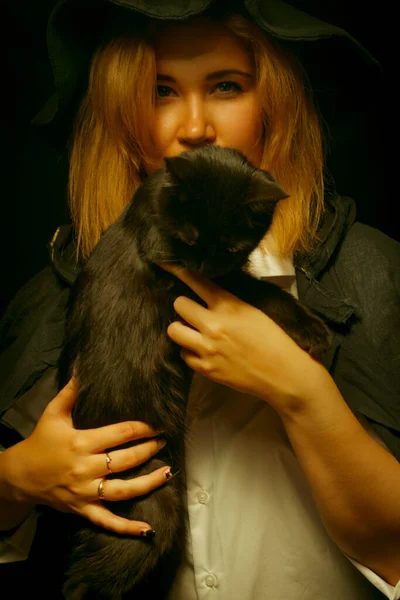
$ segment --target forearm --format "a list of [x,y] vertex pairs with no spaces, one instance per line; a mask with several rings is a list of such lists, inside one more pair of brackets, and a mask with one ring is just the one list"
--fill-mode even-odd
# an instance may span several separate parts
[[0,531],[7,531],[19,525],[26,517],[33,507],[32,503],[25,500],[13,484],[11,475],[13,470],[13,463],[15,451],[11,448],[0,454]]
[[297,401],[278,411],[286,430],[295,453],[305,474],[322,520],[329,534],[343,551],[372,570],[394,586],[400,579],[400,465],[395,458],[370,437],[348,407],[332,379],[326,371],[317,366],[314,397],[301,402]]

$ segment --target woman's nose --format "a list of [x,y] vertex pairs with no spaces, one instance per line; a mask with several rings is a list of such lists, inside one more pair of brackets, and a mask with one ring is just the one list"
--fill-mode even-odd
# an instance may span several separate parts
[[188,102],[178,133],[179,140],[182,144],[197,145],[205,142],[210,143],[216,140],[216,132],[205,106],[203,102],[194,99],[192,102]]

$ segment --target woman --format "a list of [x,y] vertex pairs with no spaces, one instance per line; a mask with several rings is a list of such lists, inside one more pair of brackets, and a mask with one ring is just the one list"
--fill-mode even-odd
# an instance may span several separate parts
[[[400,466],[395,400],[399,391],[396,364],[400,349],[391,332],[398,326],[396,291],[391,279],[399,247],[382,234],[354,222],[352,201],[335,196],[324,203],[322,142],[318,117],[304,89],[296,61],[249,20],[239,16],[217,19],[199,13],[194,20],[170,23],[153,22],[145,35],[143,25],[130,30],[126,10],[119,9],[92,64],[88,91],[81,105],[74,134],[70,170],[70,197],[79,261],[85,261],[104,230],[115,220],[143,178],[161,165],[164,158],[207,143],[240,149],[255,165],[272,170],[291,198],[281,203],[271,233],[264,242],[268,258],[253,261],[254,273],[279,283],[325,317],[336,336],[324,366],[310,358],[267,317],[201,277],[173,267],[175,273],[208,303],[206,309],[185,298],[176,299],[175,310],[192,328],[173,322],[167,333],[182,349],[182,357],[197,373],[191,390],[187,478],[190,532],[185,563],[181,565],[169,597],[191,599],[220,591],[221,598],[337,598],[340,594],[349,600],[375,597],[376,588],[392,599],[400,598]],[[97,490],[109,471],[120,472],[148,460],[159,448],[157,433],[141,422],[125,423],[80,432],[72,428],[71,412],[79,390],[73,379],[47,406],[32,433],[0,455],[0,525],[3,532],[3,561],[19,560],[15,551],[28,548],[13,538],[32,532],[33,506],[40,504],[78,513],[98,525],[120,533],[136,535],[151,528],[151,523],[128,522],[105,509]],[[61,228],[50,245],[55,274],[43,273],[19,295],[4,320],[4,337],[13,355],[14,319],[46,317],[41,353],[48,350],[46,367],[30,364],[23,391],[3,415],[3,422],[22,432],[15,424],[16,414],[39,413],[54,394],[54,368],[59,351],[66,298],[77,272],[69,229]],[[140,496],[165,483],[164,469],[133,480],[109,480],[104,488],[107,501]],[[130,440],[147,440],[131,449],[116,450],[105,456],[105,450]],[[156,80],[155,106],[149,103]],[[23,345],[25,332],[20,332],[16,342]]]

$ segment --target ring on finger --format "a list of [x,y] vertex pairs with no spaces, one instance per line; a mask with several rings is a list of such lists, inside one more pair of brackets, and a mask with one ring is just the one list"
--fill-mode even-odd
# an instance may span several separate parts
[[97,491],[99,499],[104,500],[105,498],[105,484],[107,480],[105,478],[101,480],[98,487],[98,491]]
[[113,461],[107,452],[105,452],[105,457],[107,470],[111,473],[112,471],[110,465],[110,463]]

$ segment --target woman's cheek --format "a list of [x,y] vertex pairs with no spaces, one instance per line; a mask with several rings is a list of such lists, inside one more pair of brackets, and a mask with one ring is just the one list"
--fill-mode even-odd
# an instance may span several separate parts
[[252,103],[246,103],[244,106],[239,104],[235,106],[232,102],[229,106],[221,110],[218,116],[217,136],[221,145],[228,147],[232,147],[244,153],[249,160],[257,167],[260,165],[263,152],[263,125],[261,111],[258,107],[252,106]]
[[163,165],[163,159],[167,156],[173,156],[173,152],[171,150],[175,138],[176,126],[176,118],[171,110],[167,111],[164,106],[163,111],[157,110],[153,127],[151,131],[151,137],[157,157],[155,161],[151,166],[145,164],[145,170],[148,176]]
[[179,116],[179,102],[175,101],[166,103],[156,106],[152,131],[154,139],[160,144],[165,143],[165,140],[170,138],[175,130]]

